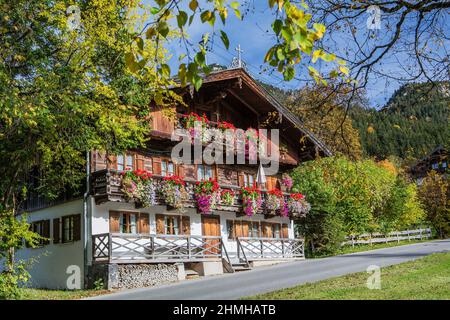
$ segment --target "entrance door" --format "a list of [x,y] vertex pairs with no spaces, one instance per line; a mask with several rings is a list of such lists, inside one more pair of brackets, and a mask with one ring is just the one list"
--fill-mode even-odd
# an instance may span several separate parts
[[[202,232],[204,236],[221,236],[220,225],[220,216],[208,216],[202,215]],[[205,248],[208,249],[203,252],[207,255],[210,254],[218,254],[221,252],[220,243],[220,239],[205,239]]]

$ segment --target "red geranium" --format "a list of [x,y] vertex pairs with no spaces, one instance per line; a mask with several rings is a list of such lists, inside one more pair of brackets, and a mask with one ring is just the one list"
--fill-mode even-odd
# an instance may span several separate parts
[[275,189],[269,190],[268,193],[269,195],[273,195],[279,198],[283,197],[283,192],[280,190],[276,188]]
[[172,176],[164,177],[163,180],[164,181],[168,183],[171,183],[175,185],[185,186],[185,182],[182,177],[175,175]]
[[224,130],[230,129],[231,130],[235,130],[236,128],[233,124],[226,121],[220,121],[218,124],[218,128]]
[[304,197],[305,196],[300,193],[292,193],[291,195],[290,193],[290,198],[291,198],[296,201],[298,201],[304,198]]

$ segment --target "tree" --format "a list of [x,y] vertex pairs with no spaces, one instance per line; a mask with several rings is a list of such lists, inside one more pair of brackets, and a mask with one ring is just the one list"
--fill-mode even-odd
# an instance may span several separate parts
[[438,175],[435,171],[431,171],[423,181],[419,188],[419,197],[424,206],[428,219],[436,230],[440,238],[447,238],[450,234],[450,208],[449,197],[450,191],[448,179],[443,175]]
[[345,111],[341,105],[342,99],[345,99],[346,92],[341,88],[329,85],[318,84],[320,85],[309,86],[297,91],[291,93],[286,102],[289,109],[301,119],[308,130],[315,134],[331,148],[335,152],[343,154],[353,159],[357,159],[361,158],[362,152],[358,130],[353,127],[351,118],[346,117]]
[[[141,20],[133,18],[131,24],[125,24],[137,7],[133,2],[100,0],[95,2],[77,1],[83,17],[78,21],[71,15],[66,16],[66,1],[35,0],[19,1],[1,1],[0,23],[0,177],[0,226],[4,231],[14,227],[12,221],[20,211],[21,205],[28,192],[33,191],[49,198],[55,198],[66,190],[78,190],[86,174],[84,170],[86,152],[95,149],[112,153],[141,145],[145,141],[148,130],[148,116],[152,99],[162,104],[177,99],[167,88],[171,83],[156,71],[155,65],[150,62],[137,73],[131,73],[126,66],[126,52],[137,44],[133,42],[136,35],[135,29]],[[0,236],[2,249],[9,272],[14,273],[14,251],[19,248],[16,240],[11,242]],[[154,56],[155,49],[149,45],[141,54]],[[23,237],[27,236],[26,228],[19,227]],[[165,60],[161,53],[158,58]]]
[[365,1],[345,0],[313,1],[307,1],[315,18],[327,27],[328,32],[323,44],[325,50],[332,47],[337,56],[348,62],[351,72],[352,78],[356,80],[353,84],[353,92],[366,88],[370,80],[379,81],[385,80],[387,85],[391,81],[409,82],[414,81],[427,81],[432,83],[448,79],[448,54],[446,50],[449,41],[447,13],[450,3],[445,0],[407,1],[400,0],[386,1],[369,0]]

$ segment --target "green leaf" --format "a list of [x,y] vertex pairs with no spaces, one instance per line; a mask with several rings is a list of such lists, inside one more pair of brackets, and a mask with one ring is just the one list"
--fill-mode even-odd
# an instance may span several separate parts
[[295,75],[295,70],[292,66],[287,66],[283,72],[283,76],[285,81],[289,81],[293,79]]
[[179,11],[179,14],[177,16],[177,23],[179,28],[182,28],[186,23],[188,19],[188,17],[187,13],[183,11]]
[[150,13],[153,15],[155,15],[160,12],[160,9],[156,7],[152,7],[150,10]]
[[316,50],[313,52],[312,59],[311,58],[312,63],[316,63],[316,62],[320,56],[321,56],[323,51],[321,49],[317,49],[319,50]]
[[205,61],[205,56],[203,52],[200,51],[199,53],[198,51],[194,58],[195,63],[200,66],[204,65],[206,60]]
[[221,39],[226,49],[229,49],[229,39],[226,33],[222,30],[220,30],[221,35]]
[[202,79],[199,75],[195,74],[193,78],[193,83],[196,91],[199,91],[202,84]]
[[167,23],[168,22],[163,21],[159,23],[157,30],[159,34],[165,38],[166,38],[169,32],[169,27]]
[[240,10],[236,9],[233,11],[235,12],[235,16],[240,20],[242,20],[242,18]]
[[200,16],[202,23],[204,23],[210,20],[210,19],[212,15],[212,13],[210,11],[206,10],[207,11],[203,11]]
[[150,39],[156,35],[156,30],[153,28],[151,27],[147,29],[146,32],[146,38],[149,39]]
[[144,42],[142,38],[140,37],[136,37],[136,39],[135,40],[138,47],[141,52],[143,51],[144,47]]
[[277,19],[273,22],[272,27],[272,28],[276,35],[280,35],[279,34],[283,25],[283,22],[279,19]]
[[240,6],[240,3],[236,1],[234,1],[230,3],[231,8],[236,9]]
[[276,52],[276,53],[278,60],[285,60],[286,57],[285,56],[282,48],[278,48]]
[[171,73],[170,67],[166,64],[161,64],[161,73],[164,77],[169,78]]

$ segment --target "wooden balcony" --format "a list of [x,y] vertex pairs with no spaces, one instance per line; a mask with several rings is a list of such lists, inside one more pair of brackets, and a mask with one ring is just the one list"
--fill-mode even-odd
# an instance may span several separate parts
[[[131,202],[126,197],[122,189],[122,176],[118,171],[112,170],[103,170],[92,173],[91,178],[92,187],[91,188],[96,204],[99,204],[110,201],[117,202]],[[215,210],[234,212],[238,215],[241,215],[243,210],[242,205],[242,198],[240,192],[239,192],[241,188],[237,186],[220,184],[221,189],[230,189],[235,191],[235,197],[232,205],[222,205],[218,204]],[[187,208],[196,208],[196,202],[193,191],[196,181],[185,180],[186,182],[186,189],[188,193],[188,198],[183,205]],[[162,197],[157,196],[156,205],[167,205]],[[270,218],[276,216],[265,213],[262,208],[259,213],[264,214],[266,218]],[[266,190],[261,190],[263,201],[266,196]],[[151,178],[158,180],[162,180],[162,176],[154,176]],[[140,209],[140,203],[135,202],[136,207]],[[289,194],[285,192],[285,197],[289,197]]]
[[221,236],[167,235],[105,233],[92,236],[92,257],[94,263],[160,263],[193,262],[207,261],[211,259],[216,259],[224,261],[231,265],[233,260],[243,262],[247,264],[251,261],[263,260],[295,259],[304,257],[304,241],[300,239],[254,238],[236,238],[237,252],[228,253]]

